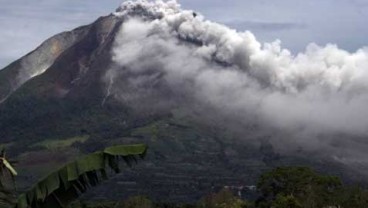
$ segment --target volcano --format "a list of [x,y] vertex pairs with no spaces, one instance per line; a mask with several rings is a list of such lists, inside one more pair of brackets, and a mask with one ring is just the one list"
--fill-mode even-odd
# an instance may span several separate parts
[[[0,142],[9,149],[10,154],[20,161],[19,168],[23,170],[19,178],[22,188],[26,188],[41,175],[81,154],[98,150],[113,144],[146,143],[150,148],[145,162],[118,176],[86,197],[120,199],[132,195],[147,195],[155,199],[177,202],[193,202],[216,187],[230,186],[243,187],[254,185],[258,176],[266,170],[285,165],[311,166],[323,172],[341,176],[348,181],[364,181],[368,167],[365,160],[367,112],[363,107],[366,102],[366,87],[357,75],[367,62],[367,50],[362,50],[350,54],[330,44],[324,48],[314,45],[310,45],[306,53],[295,56],[285,49],[281,49],[278,41],[261,46],[251,32],[238,32],[223,25],[211,22],[196,12],[181,9],[175,1],[163,2],[129,1],[122,4],[114,13],[98,19],[92,24],[53,36],[33,51],[0,71]],[[347,62],[336,61],[335,56]]]

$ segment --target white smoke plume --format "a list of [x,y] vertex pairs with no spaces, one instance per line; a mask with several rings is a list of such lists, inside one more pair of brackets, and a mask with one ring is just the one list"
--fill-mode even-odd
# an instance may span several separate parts
[[176,1],[157,1],[153,2],[143,1],[129,1],[122,4],[115,15],[125,19],[117,36],[113,50],[113,61],[118,65],[107,74],[108,80],[124,72],[134,76],[126,80],[136,91],[122,96],[127,100],[139,95],[139,89],[148,89],[163,81],[168,85],[173,93],[182,93],[190,95],[200,102],[219,110],[247,120],[251,119],[270,127],[287,131],[313,132],[313,134],[343,134],[368,136],[368,48],[363,48],[352,53],[343,50],[332,44],[322,47],[312,43],[306,49],[304,53],[294,54],[281,47],[280,41],[261,44],[250,31],[240,32],[204,19],[204,17],[192,11],[182,10]]

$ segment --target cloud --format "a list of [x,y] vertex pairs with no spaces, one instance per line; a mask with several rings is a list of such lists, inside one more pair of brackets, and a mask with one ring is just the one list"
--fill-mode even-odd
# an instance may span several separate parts
[[311,43],[304,52],[294,55],[288,50],[281,47],[280,41],[261,44],[250,31],[238,32],[223,25],[206,20],[200,15],[188,10],[182,10],[174,0],[166,3],[160,1],[154,2],[139,1],[124,3],[115,15],[126,18],[116,39],[112,53],[115,66],[105,76],[111,95],[134,107],[140,106],[150,112],[167,108],[201,106],[205,116],[206,109],[215,109],[216,115],[233,119],[235,123],[248,125],[252,123],[285,133],[288,144],[295,143],[303,144],[308,148],[337,148],[341,153],[352,154],[351,149],[331,143],[341,140],[353,146],[365,145],[368,141],[351,139],[368,136],[368,82],[368,48],[362,48],[353,53],[340,49],[336,45],[330,44],[324,47]]
[[246,21],[238,20],[236,21],[224,22],[224,24],[229,26],[229,27],[242,29],[242,30],[261,31],[267,32],[268,31],[292,30],[299,29],[306,29],[307,25],[302,23],[286,22],[271,22],[251,21]]

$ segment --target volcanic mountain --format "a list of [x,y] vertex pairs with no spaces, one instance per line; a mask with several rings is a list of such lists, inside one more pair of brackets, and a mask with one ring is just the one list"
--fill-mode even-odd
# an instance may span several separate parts
[[41,175],[81,154],[101,149],[105,146],[124,143],[145,143],[149,145],[149,153],[145,161],[135,169],[117,177],[97,190],[96,195],[101,197],[120,198],[130,195],[148,195],[159,200],[192,202],[215,187],[254,185],[259,174],[273,167],[285,165],[309,165],[321,171],[343,176],[348,181],[363,180],[368,167],[365,161],[367,110],[363,109],[368,91],[358,75],[367,62],[367,51],[363,49],[351,54],[331,45],[324,48],[310,44],[305,54],[293,55],[287,50],[280,47],[279,41],[261,45],[251,32],[238,32],[223,25],[210,22],[196,12],[184,10],[174,1],[164,2],[129,1],[122,4],[114,13],[98,19],[92,24],[53,36],[36,49],[0,71],[0,142],[8,148],[11,155],[20,161],[20,183],[24,189]]

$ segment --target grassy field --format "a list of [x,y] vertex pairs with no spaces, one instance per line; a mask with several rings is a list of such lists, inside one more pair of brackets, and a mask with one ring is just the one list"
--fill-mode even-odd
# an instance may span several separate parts
[[80,143],[84,143],[89,139],[89,135],[85,135],[83,136],[79,136],[65,139],[55,140],[44,140],[33,145],[33,147],[42,147],[50,150],[53,149],[59,149],[67,147],[69,147],[75,143],[79,142]]

